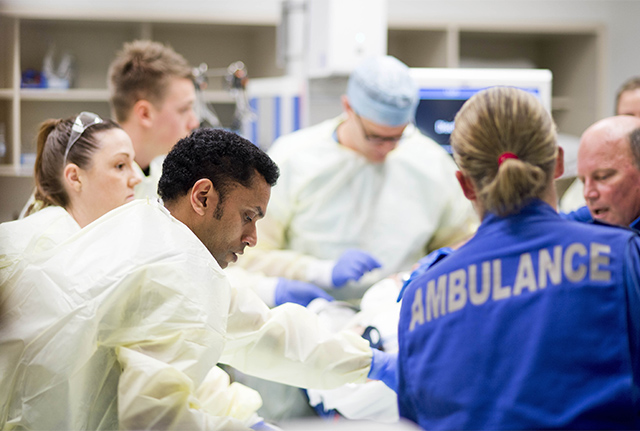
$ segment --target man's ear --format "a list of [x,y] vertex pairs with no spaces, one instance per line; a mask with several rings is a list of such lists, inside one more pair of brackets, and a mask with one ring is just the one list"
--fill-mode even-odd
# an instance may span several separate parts
[[456,173],[456,177],[459,183],[466,198],[471,201],[476,201],[476,194],[475,187],[473,183],[469,177],[465,176],[459,169]]
[[132,112],[138,123],[144,127],[149,128],[153,127],[153,123],[154,109],[153,105],[148,100],[142,99],[136,102],[133,107]]
[[76,192],[80,192],[82,188],[82,178],[81,174],[80,169],[77,165],[73,163],[68,163],[65,167],[63,171],[63,175],[64,181],[70,189]]
[[554,174],[554,179],[558,179],[559,178],[563,175],[564,171],[564,151],[562,147],[558,147],[558,152],[555,169]]
[[343,94],[341,97],[341,104],[344,112],[345,112],[348,114],[352,113],[353,111],[351,107],[347,96]]
[[204,178],[197,181],[191,189],[189,194],[190,204],[194,211],[199,215],[204,216],[207,212],[212,210],[214,211],[218,204],[219,196],[213,185],[209,179]]

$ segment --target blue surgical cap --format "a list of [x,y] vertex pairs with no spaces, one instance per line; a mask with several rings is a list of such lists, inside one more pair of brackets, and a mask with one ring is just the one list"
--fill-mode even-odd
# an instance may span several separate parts
[[414,117],[418,101],[418,90],[409,73],[409,68],[403,63],[391,56],[381,56],[367,59],[357,66],[350,76],[347,87],[347,95],[350,105],[355,113],[377,124],[388,126],[398,126],[409,123]]

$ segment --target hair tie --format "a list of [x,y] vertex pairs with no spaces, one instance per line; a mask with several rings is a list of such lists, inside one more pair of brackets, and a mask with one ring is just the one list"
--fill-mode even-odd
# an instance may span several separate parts
[[518,156],[515,154],[510,152],[506,152],[499,156],[498,161],[498,166],[499,166],[507,159],[518,159]]

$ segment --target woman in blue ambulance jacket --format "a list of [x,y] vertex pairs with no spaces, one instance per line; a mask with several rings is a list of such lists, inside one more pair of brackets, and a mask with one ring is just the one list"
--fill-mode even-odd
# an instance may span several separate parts
[[547,111],[533,95],[514,88],[495,87],[480,92],[466,102],[456,117],[451,142],[460,171],[456,174],[467,198],[472,201],[483,222],[472,239],[410,283],[404,295],[399,326],[399,413],[426,429],[640,429],[640,285],[640,242],[635,234],[626,229],[580,223],[561,219],[555,210],[556,196],[553,180],[563,172],[562,151],[556,144],[555,126]]

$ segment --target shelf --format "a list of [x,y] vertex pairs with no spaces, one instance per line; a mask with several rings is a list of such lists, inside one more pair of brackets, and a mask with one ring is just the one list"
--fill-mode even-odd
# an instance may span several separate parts
[[109,2],[78,2],[71,6],[69,1],[44,3],[34,6],[32,2],[23,2],[19,0],[6,1],[2,8],[2,12],[8,16],[25,19],[58,20],[82,20],[87,21],[98,20],[119,22],[126,21],[137,22],[141,20],[157,22],[169,22],[217,24],[252,25],[275,25],[279,22],[280,16],[279,4],[275,2],[266,2],[262,0],[243,0],[244,6],[240,9],[232,2],[205,1],[193,2],[176,2],[169,0],[157,0],[150,8],[148,3],[125,0],[117,0]]
[[[25,101],[87,101],[108,102],[109,97],[109,93],[107,89],[70,89],[66,90],[50,89],[20,89],[20,98]],[[216,90],[214,91],[207,91],[203,92],[204,100],[211,103],[233,103],[234,99],[229,92],[222,90]],[[0,89],[0,99],[10,99],[13,95],[13,89]]]
[[564,96],[555,96],[553,97],[552,98],[552,110],[554,111],[558,111],[569,110],[571,107],[571,103],[572,99],[570,97]]
[[70,89],[66,90],[50,89],[20,89],[20,99],[32,101],[108,101],[109,95],[108,90],[104,89]]
[[0,165],[0,177],[33,177],[33,171],[34,167],[31,165],[21,165],[17,166],[11,165]]
[[217,91],[204,91],[203,94],[204,101],[210,103],[233,103],[234,100],[229,92],[222,90]]

